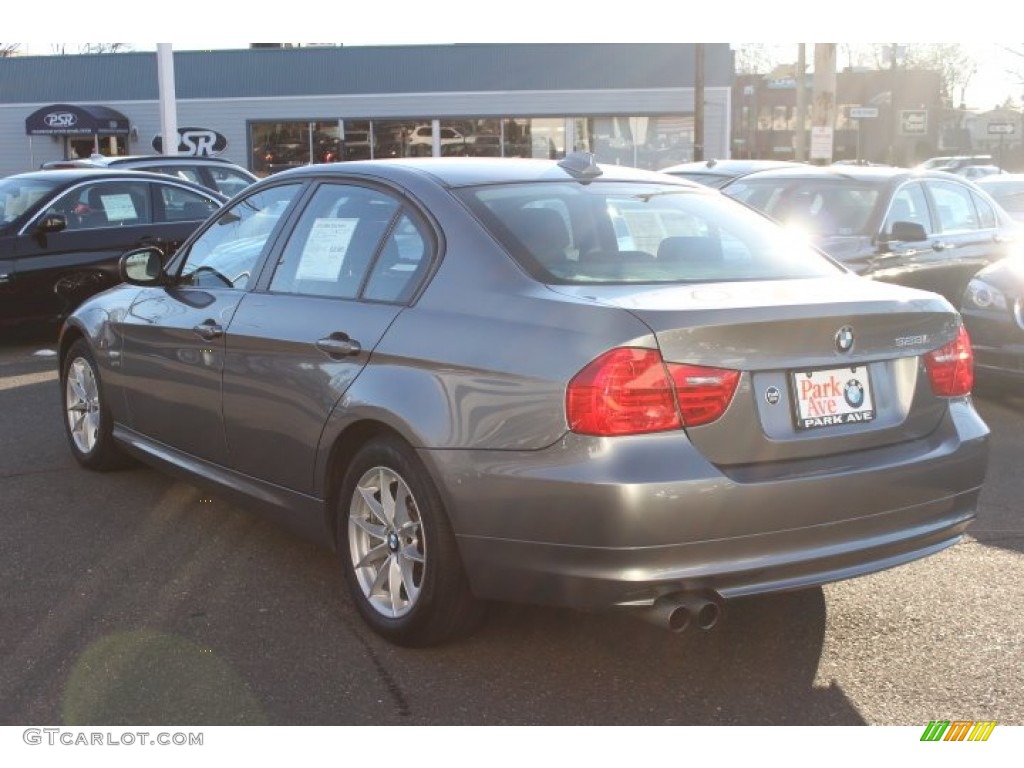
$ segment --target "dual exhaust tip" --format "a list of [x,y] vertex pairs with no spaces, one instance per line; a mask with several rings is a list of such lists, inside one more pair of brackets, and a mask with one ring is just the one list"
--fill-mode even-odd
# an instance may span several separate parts
[[644,613],[644,617],[648,622],[678,634],[692,627],[702,630],[709,630],[716,625],[722,614],[723,606],[720,598],[708,596],[702,593],[676,593],[659,597]]

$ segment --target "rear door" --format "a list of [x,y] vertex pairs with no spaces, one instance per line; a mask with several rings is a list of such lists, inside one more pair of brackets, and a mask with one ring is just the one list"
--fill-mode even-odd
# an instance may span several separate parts
[[388,191],[347,183],[324,183],[315,190],[273,261],[277,266],[260,290],[246,296],[233,316],[227,336],[224,376],[224,418],[231,468],[291,489],[309,493],[313,492],[315,458],[323,429],[339,400],[365,365],[388,327],[410,299],[434,253],[428,228],[416,214]]
[[954,306],[959,307],[968,282],[981,269],[1005,255],[1005,245],[1001,240],[997,217],[989,204],[966,185],[952,180],[929,179],[923,183],[931,201],[938,230],[932,241],[932,254],[926,262],[927,287],[945,296]]

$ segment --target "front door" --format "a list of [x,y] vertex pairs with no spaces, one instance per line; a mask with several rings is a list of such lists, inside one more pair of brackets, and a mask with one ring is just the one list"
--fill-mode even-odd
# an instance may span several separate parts
[[128,385],[126,391],[129,425],[139,433],[172,445],[191,456],[226,465],[227,453],[223,427],[221,393],[227,330],[240,303],[254,282],[257,269],[283,215],[302,185],[286,183],[249,196],[226,209],[167,267],[174,280],[173,285],[142,289],[123,322],[123,367]]

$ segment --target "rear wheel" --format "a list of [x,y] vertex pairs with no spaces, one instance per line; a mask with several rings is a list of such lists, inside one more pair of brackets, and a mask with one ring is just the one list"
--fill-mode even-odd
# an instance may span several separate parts
[[345,474],[337,506],[337,532],[338,554],[352,598],[364,620],[380,635],[397,644],[409,646],[430,646],[466,633],[476,626],[482,614],[482,605],[472,595],[459,558],[456,543],[437,491],[424,467],[411,447],[396,438],[374,438],[355,455]]
[[61,379],[65,417],[64,422],[65,432],[73,455],[82,466],[94,470],[108,470],[123,466],[127,459],[115,443],[112,434],[112,418],[103,396],[102,385],[93,355],[85,341],[80,339],[72,344],[65,358],[61,373]]

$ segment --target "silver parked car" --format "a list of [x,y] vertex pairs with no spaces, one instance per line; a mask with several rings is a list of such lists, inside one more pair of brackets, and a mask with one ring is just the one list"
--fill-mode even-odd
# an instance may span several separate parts
[[958,313],[939,295],[858,277],[753,211],[708,188],[656,173],[594,164],[592,156],[574,153],[562,161],[470,158],[402,159],[297,168],[257,182],[213,217],[164,264],[156,248],[135,250],[122,258],[123,285],[87,300],[66,322],[60,339],[61,403],[71,452],[85,468],[108,469],[128,453],[258,508],[334,547],[356,607],[371,628],[396,644],[440,643],[474,627],[484,600],[526,601],[579,608],[628,610],[671,629],[713,626],[728,598],[809,587],[900,565],[956,544],[973,518],[986,467],[989,431],[971,404],[972,352]]

